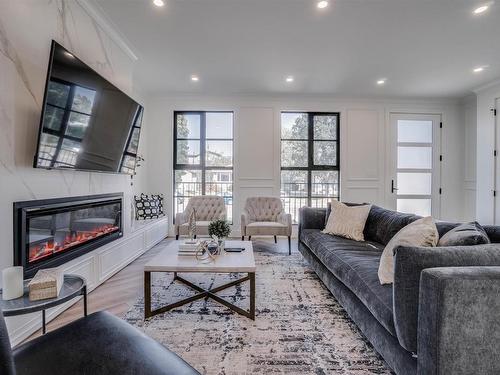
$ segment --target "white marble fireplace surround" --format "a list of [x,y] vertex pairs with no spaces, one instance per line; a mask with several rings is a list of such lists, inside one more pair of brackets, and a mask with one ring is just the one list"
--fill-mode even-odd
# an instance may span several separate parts
[[[85,0],[1,0],[0,5],[0,270],[13,264],[13,201],[120,192],[124,192],[124,237],[73,261],[68,264],[69,271],[85,275],[92,289],[148,248],[166,233],[166,219],[148,225],[144,224],[132,228],[131,207],[133,193],[145,191],[146,164],[139,169],[132,187],[129,176],[121,175],[65,171],[50,171],[32,168],[48,64],[51,40],[55,40],[70,50],[105,77],[140,103],[144,103],[133,78],[136,57],[123,40],[89,5]],[[40,313],[29,316],[9,318],[8,323],[12,344],[16,344],[40,325]],[[144,149],[147,141],[144,130],[141,138],[140,151]]]

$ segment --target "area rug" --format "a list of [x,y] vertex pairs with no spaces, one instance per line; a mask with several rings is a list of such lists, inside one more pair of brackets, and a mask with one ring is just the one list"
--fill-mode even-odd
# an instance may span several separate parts
[[[253,241],[257,268],[256,279],[256,321],[251,320],[232,311],[212,300],[202,299],[144,321],[144,308],[142,297],[125,316],[126,320],[180,356],[203,374],[214,375],[267,374],[299,374],[303,375],[342,374],[392,374],[386,364],[363,336],[344,310],[297,252],[290,256],[278,252],[274,244],[263,241]],[[152,302],[155,309],[161,302],[172,302],[195,294],[189,288],[173,280],[173,274],[152,274]],[[186,278],[204,287],[212,287],[242,276],[237,274],[228,275],[182,274]],[[249,287],[248,282],[217,294],[244,309],[248,306]]]

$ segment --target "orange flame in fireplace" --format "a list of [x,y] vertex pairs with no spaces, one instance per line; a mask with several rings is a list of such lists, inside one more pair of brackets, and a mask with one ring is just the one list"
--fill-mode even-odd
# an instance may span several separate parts
[[29,251],[29,262],[31,262],[65,251],[92,240],[102,236],[119,230],[119,227],[111,224],[106,224],[87,231],[82,231],[66,235],[61,244],[52,239],[40,244],[30,246]]

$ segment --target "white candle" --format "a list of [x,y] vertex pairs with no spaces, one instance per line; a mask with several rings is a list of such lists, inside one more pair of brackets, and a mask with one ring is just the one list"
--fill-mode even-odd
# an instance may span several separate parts
[[23,267],[18,266],[6,268],[2,272],[2,292],[3,300],[10,300],[18,298],[22,296],[24,292],[23,277]]

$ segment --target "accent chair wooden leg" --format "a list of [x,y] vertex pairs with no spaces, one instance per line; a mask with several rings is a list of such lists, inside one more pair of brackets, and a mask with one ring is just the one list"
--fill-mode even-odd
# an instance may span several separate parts
[[275,244],[277,244],[277,237],[275,234],[274,239]]
[[244,236],[241,236],[241,240],[244,241]]
[[291,236],[288,236],[289,253],[290,256],[291,254]]
[[251,236],[250,237],[249,235],[248,240],[251,241]]
[[145,270],[144,275],[144,319],[151,317],[151,273]]
[[176,235],[176,240],[180,239],[179,238],[179,235]]
[[196,233],[194,236],[194,239],[198,238],[197,237]]

